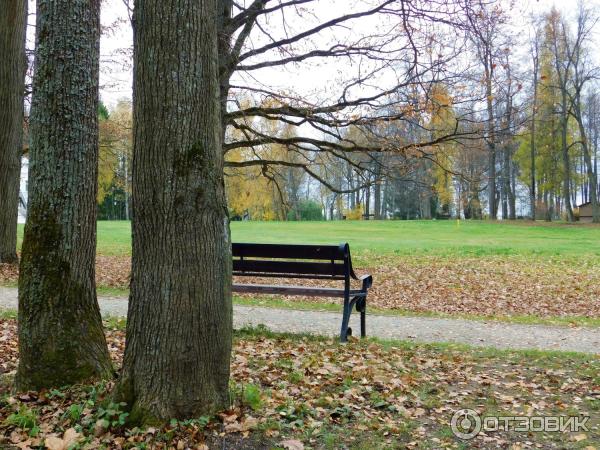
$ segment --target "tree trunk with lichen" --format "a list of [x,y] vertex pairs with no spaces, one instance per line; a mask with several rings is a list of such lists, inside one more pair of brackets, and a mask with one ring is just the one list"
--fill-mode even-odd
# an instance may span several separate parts
[[231,258],[228,216],[224,191],[217,28],[218,20],[217,0],[140,0],[135,3],[134,22],[134,139],[132,182],[133,221],[132,276],[123,372],[116,391],[116,400],[127,402],[132,423],[161,423],[173,418],[199,417],[229,406],[229,385],[232,326],[231,281]]
[[104,335],[95,289],[96,211],[98,140],[98,78],[99,74],[100,0],[58,0],[53,2],[38,1],[36,14],[37,26],[35,68],[30,126],[29,204],[20,264],[18,325],[20,358],[16,379],[17,389],[22,390],[59,386],[112,375],[112,367]]
[[25,40],[27,9],[27,0],[0,0],[0,161],[0,263],[12,263],[16,261],[18,203],[23,131],[23,111],[24,79],[26,67],[25,48]]

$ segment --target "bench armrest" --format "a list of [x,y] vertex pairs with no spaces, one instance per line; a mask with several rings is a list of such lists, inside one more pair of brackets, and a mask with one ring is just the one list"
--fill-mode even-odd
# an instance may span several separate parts
[[371,287],[372,286],[373,278],[371,275],[367,274],[359,277],[359,279],[362,283],[363,290],[365,290],[365,291]]

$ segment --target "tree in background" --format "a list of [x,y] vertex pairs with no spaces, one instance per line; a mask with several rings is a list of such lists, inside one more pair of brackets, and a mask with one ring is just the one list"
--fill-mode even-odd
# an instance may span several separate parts
[[132,129],[132,114],[131,103],[127,100],[120,100],[112,111],[101,111],[100,118],[100,139],[99,162],[98,193],[97,199],[99,207],[99,219],[111,219],[130,220],[131,168],[131,157],[133,144]]
[[[310,157],[306,153],[288,149],[284,144],[272,143],[265,143],[250,149],[240,148],[227,153],[226,161],[233,164],[225,169],[228,204],[234,218],[247,218],[255,220],[299,220],[298,206],[306,174],[298,167],[298,163]],[[290,138],[294,129],[278,122],[257,117],[255,126],[259,127],[273,135],[277,135],[283,138]],[[265,164],[259,167],[254,164],[244,165],[244,161],[250,161],[257,156],[265,161],[280,161],[279,165],[275,167]],[[233,134],[241,134],[236,130],[232,130]]]
[[[452,180],[454,168],[454,160],[456,156],[456,143],[450,142],[444,142],[432,150],[432,157],[435,163],[433,167],[435,202],[440,214],[446,217],[450,217],[455,195]],[[440,135],[451,132],[452,128],[456,125],[455,112],[452,106],[452,99],[449,94],[447,89],[441,84],[436,84],[432,86],[432,92],[430,96],[431,119],[430,128],[434,130],[434,135]]]
[[586,106],[584,98],[588,89],[593,89],[592,81],[596,78],[598,69],[588,58],[586,43],[597,20],[580,4],[576,19],[576,31],[571,33],[565,19],[554,8],[545,16],[543,30],[538,35],[536,45],[539,60],[534,71],[534,101],[529,113],[532,118],[529,122],[528,139],[522,140],[517,159],[522,170],[522,181],[530,183],[530,195],[534,194],[536,216],[544,216],[547,221],[560,217],[560,213],[564,210],[567,220],[574,220],[571,205],[577,201],[577,189],[581,186],[583,199],[589,198],[596,207],[596,221],[597,217],[597,171],[595,166],[596,152],[593,136],[595,132],[594,121],[589,120],[588,111],[593,114],[593,100]]
[[594,26],[599,19],[593,15],[592,11],[584,6],[583,2],[579,2],[574,34],[564,35],[565,45],[568,50],[568,57],[572,62],[572,86],[568,93],[571,106],[570,113],[577,125],[581,150],[584,161],[585,172],[589,183],[589,197],[592,207],[592,221],[596,223],[600,222],[600,208],[598,204],[598,190],[597,173],[594,166],[592,153],[593,153],[589,130],[585,121],[585,114],[584,95],[590,83],[600,75],[600,69],[592,62],[589,44]]
[[21,158],[23,150],[23,110],[24,104],[26,62],[25,51],[25,38],[27,18],[27,0],[1,0],[0,5],[0,164],[0,263],[11,263],[17,260],[16,248],[17,242],[17,223]]
[[[268,167],[288,175],[302,172],[323,184],[338,196],[348,190],[349,209],[357,208],[360,200],[366,216],[382,217],[385,167],[381,153],[399,155],[408,152],[412,161],[423,155],[421,150],[431,144],[430,133],[413,133],[410,139],[384,139],[374,131],[383,123],[399,128],[423,111],[425,102],[415,101],[415,97],[428,95],[431,80],[454,79],[452,70],[464,42],[454,39],[454,47],[445,39],[462,26],[463,6],[442,1],[398,2],[394,0],[375,0],[358,4],[354,10],[327,20],[320,20],[311,10],[319,3],[315,0],[284,2],[258,0],[242,2],[223,1],[226,13],[220,42],[221,80],[221,99],[226,153],[242,148],[252,149],[245,161],[227,158],[226,165],[230,167]],[[284,71],[293,65],[307,72],[338,61],[350,62],[358,71],[345,74],[330,87],[326,85],[310,94],[278,89],[260,83],[261,74],[275,70]],[[319,160],[314,155],[326,153],[348,168],[346,186],[337,188],[320,175]],[[294,156],[286,159],[266,159],[258,149],[263,144],[281,144]],[[279,122],[296,130],[287,137],[260,127],[256,117]],[[377,29],[344,37],[331,32],[345,26],[353,30],[366,30],[358,24],[366,19],[374,21]],[[351,128],[359,126],[367,137],[359,141],[352,139]],[[457,127],[447,136],[438,135],[436,142],[456,137]],[[396,76],[389,79],[380,76],[391,66]],[[441,48],[445,42],[443,51],[431,53],[432,43]],[[423,51],[434,57],[424,61],[419,57]],[[272,174],[271,170],[261,170],[261,174]]]
[[571,194],[572,190],[571,184],[572,180],[570,153],[571,146],[568,141],[570,112],[572,107],[569,97],[569,91],[572,87],[573,67],[572,51],[568,41],[568,30],[558,11],[554,7],[547,16],[546,23],[546,44],[551,55],[559,101],[557,103],[562,161],[562,174],[563,184],[562,189],[564,205],[567,221],[574,222],[574,217]]
[[497,142],[498,128],[496,115],[497,89],[497,69],[499,69],[500,49],[505,47],[504,36],[502,26],[506,23],[507,17],[505,12],[500,4],[479,1],[468,11],[467,16],[469,24],[469,35],[482,70],[481,82],[486,109],[486,127],[484,139],[487,145],[489,155],[487,184],[489,216],[491,220],[497,220],[497,204],[498,200],[497,189]]
[[[547,47],[543,46],[540,51],[539,74],[537,85],[534,89],[536,97],[535,105],[530,106],[536,110],[529,113],[535,119],[529,125],[529,137],[521,139],[520,146],[517,152],[516,158],[522,170],[520,179],[524,182],[531,182],[532,167],[535,172],[536,216],[551,220],[558,214],[562,189],[562,173],[560,169],[561,152],[559,135],[560,131],[560,125],[556,112],[556,106],[560,101],[556,87],[557,82],[552,63],[552,56]],[[535,155],[532,162],[532,151]],[[533,150],[531,145],[536,145]]]
[[529,142],[529,170],[524,172],[529,174],[530,210],[531,219],[535,221],[537,219],[536,196],[536,157],[537,153],[536,138],[536,124],[538,109],[539,78],[540,64],[540,48],[542,31],[538,25],[534,23],[533,28],[533,35],[530,43],[532,67],[531,65],[532,96],[530,109]]
[[25,228],[19,279],[18,333],[19,337],[19,364],[16,376],[16,387],[20,390],[35,390],[79,382],[93,378],[110,377],[113,370],[106,343],[95,288],[96,218],[96,190],[98,143],[98,82],[99,68],[100,0],[66,0],[58,2],[38,2],[36,14],[37,28],[30,133],[31,137],[28,216]]
[[[485,177],[488,160],[488,151],[487,146],[482,139],[473,139],[471,140],[465,140],[459,143],[461,149],[456,154],[454,161],[454,165],[457,175],[455,178],[455,182],[457,198],[457,217],[463,217],[466,219],[483,219],[483,202],[481,198],[486,188]],[[467,126],[475,128],[474,132],[477,133],[477,128],[483,125],[476,123]]]

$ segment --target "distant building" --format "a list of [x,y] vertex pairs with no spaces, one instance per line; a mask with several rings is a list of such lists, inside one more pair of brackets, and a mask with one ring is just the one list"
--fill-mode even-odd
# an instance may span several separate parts
[[20,190],[19,195],[19,200],[18,223],[25,223],[27,211],[28,187],[28,167],[29,163],[28,158],[24,157],[21,164]]
[[579,210],[579,221],[582,222],[587,223],[591,223],[593,218],[592,211],[592,206],[591,202],[587,202],[578,206]]

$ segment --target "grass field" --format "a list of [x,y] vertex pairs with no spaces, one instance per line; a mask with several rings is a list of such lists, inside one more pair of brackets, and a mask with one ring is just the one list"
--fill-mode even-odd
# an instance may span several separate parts
[[[233,242],[249,242],[350,244],[354,265],[359,274],[367,272],[373,275],[375,281],[369,296],[371,311],[383,311],[395,314],[409,314],[488,318],[529,323],[555,323],[599,326],[600,319],[600,225],[535,222],[417,221],[339,221],[335,222],[234,222],[231,226]],[[131,252],[130,222],[98,222],[98,255],[96,271],[96,282],[101,295],[127,295]],[[238,301],[281,307],[339,308],[339,302],[320,298],[305,299],[244,297]],[[0,284],[15,286],[18,275],[16,267],[0,267]]]
[[[573,257],[584,256],[600,256],[600,226],[520,222],[513,223],[466,221],[345,221],[323,222],[231,222],[232,241],[240,242],[305,243],[334,244],[342,242],[350,243],[353,254],[375,258],[379,255],[425,255],[458,256],[521,255],[565,256]],[[121,221],[104,221],[98,223],[98,254],[110,256],[131,255],[130,223]],[[21,225],[18,233],[21,240],[23,230]]]

